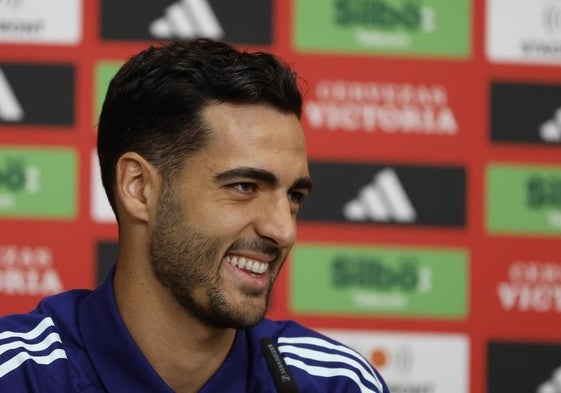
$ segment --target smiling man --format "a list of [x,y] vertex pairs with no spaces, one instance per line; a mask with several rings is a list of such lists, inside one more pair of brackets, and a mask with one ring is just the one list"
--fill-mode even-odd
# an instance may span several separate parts
[[33,313],[0,318],[0,392],[180,392],[272,393],[277,392],[389,392],[380,375],[356,352],[292,321],[276,322],[264,318],[274,282],[296,238],[296,214],[311,188],[304,135],[300,120],[302,101],[294,72],[271,54],[241,52],[226,44],[202,39],[149,48],[129,60],[119,71],[110,84],[99,122],[98,151],[103,183],[119,224],[119,259],[103,284],[94,291],[72,291],[43,300]]

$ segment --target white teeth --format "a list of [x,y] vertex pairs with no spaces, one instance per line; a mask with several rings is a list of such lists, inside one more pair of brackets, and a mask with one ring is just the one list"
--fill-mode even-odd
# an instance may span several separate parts
[[230,256],[225,256],[225,261],[239,268],[244,269],[257,274],[262,274],[267,271],[268,267],[268,263],[262,263],[258,261],[248,259],[244,257]]

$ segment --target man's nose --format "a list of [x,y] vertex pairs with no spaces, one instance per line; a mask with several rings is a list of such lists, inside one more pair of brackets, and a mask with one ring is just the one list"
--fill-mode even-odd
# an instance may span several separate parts
[[260,212],[256,213],[255,228],[261,237],[268,238],[274,242],[280,248],[290,247],[294,244],[296,237],[296,220],[295,215],[292,211],[290,202],[287,195],[276,195],[263,201]]

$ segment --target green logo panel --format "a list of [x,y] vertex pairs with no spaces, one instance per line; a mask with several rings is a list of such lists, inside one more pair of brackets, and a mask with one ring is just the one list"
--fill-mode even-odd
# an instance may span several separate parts
[[52,218],[69,219],[75,217],[77,208],[77,187],[76,183],[77,163],[77,156],[73,150],[65,149],[44,149],[0,148],[0,217]]
[[299,51],[320,51],[410,55],[467,58],[470,53],[471,2],[467,0],[444,1],[440,0],[294,0],[294,42]]
[[446,249],[366,247],[340,247],[321,245],[298,245],[293,252],[291,270],[291,309],[296,313],[319,314],[337,314],[373,316],[412,316],[459,319],[466,317],[468,310],[468,253],[461,249]]
[[109,83],[121,66],[123,62],[98,62],[96,66],[96,78],[95,99],[94,124],[97,125],[103,102],[105,98]]
[[561,236],[561,167],[545,166],[522,166],[498,164],[492,164],[487,167],[486,187],[487,193],[487,218],[486,223],[488,232],[497,234],[504,233],[535,234]]

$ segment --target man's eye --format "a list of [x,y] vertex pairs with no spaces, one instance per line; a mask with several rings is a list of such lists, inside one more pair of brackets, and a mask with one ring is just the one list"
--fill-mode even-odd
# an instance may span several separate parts
[[296,191],[292,191],[288,193],[290,200],[298,204],[302,204],[307,195],[307,194],[302,192]]
[[254,192],[256,188],[255,184],[247,182],[240,182],[242,183],[237,183],[230,186],[234,189],[234,190],[240,193],[247,194]]

